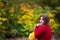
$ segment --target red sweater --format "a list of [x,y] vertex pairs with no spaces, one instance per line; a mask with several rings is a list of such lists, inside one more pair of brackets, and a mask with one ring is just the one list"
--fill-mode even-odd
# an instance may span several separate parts
[[37,26],[35,29],[34,33],[35,37],[39,40],[51,40],[52,34],[52,30],[50,26],[48,25],[39,25],[41,26]]

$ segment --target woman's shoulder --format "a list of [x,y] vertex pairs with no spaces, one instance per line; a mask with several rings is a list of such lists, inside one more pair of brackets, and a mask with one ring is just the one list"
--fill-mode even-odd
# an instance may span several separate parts
[[39,27],[43,28],[50,27],[50,25],[39,25]]
[[43,27],[47,26],[45,27],[49,26],[50,27],[49,23],[48,25],[39,25],[41,26],[45,26]]

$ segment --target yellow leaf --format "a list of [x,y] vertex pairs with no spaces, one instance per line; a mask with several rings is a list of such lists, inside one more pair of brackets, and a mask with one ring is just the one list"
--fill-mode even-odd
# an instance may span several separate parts
[[17,23],[22,24],[24,22],[20,21],[17,21]]
[[10,12],[14,12],[14,8],[13,6],[10,10]]
[[0,17],[2,15],[0,12]]
[[52,30],[52,32],[55,32],[55,30]]
[[53,15],[55,14],[50,13],[48,15],[50,18],[55,16]]
[[50,23],[53,22],[51,23],[55,23],[54,19],[50,19]]
[[0,25],[2,25],[2,22],[0,22]]
[[34,40],[35,39],[34,32],[32,32],[31,34],[30,32],[29,39],[30,40]]
[[3,6],[3,4],[4,3],[0,2],[0,6]]
[[2,18],[3,21],[6,21],[8,19],[6,18]]

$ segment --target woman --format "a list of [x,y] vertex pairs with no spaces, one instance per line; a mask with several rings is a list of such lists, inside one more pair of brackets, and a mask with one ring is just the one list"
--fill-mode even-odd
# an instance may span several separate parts
[[49,19],[48,15],[44,14],[45,15],[41,15],[40,18],[39,23],[40,21],[39,25],[37,25],[34,31],[34,35],[36,39],[37,37],[37,40],[51,40],[52,34],[52,30],[49,24]]

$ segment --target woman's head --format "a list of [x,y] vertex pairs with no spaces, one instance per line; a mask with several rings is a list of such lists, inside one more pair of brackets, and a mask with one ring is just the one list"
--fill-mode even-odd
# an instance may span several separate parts
[[49,22],[49,18],[47,14],[44,14],[40,16],[40,18],[39,22],[42,24],[47,25]]

